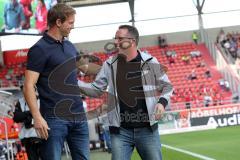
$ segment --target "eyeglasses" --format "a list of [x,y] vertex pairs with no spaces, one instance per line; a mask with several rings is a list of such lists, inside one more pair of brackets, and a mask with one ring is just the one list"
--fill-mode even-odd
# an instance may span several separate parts
[[115,37],[112,39],[121,41],[125,39],[130,39],[135,40],[135,38],[129,37]]

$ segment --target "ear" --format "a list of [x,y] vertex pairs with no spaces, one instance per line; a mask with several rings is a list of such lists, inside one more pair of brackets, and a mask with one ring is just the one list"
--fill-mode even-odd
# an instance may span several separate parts
[[59,28],[60,27],[62,23],[60,19],[57,19],[56,22],[56,26]]
[[135,41],[132,40],[131,46],[134,47],[132,46],[136,46],[136,43],[132,43]]

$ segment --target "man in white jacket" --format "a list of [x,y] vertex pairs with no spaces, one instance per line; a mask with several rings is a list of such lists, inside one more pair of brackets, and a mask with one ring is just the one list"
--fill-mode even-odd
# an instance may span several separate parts
[[97,97],[103,94],[107,89],[108,95],[108,116],[110,129],[112,149],[112,160],[130,160],[134,146],[143,160],[162,160],[161,147],[158,129],[158,125],[157,121],[161,118],[165,110],[165,107],[169,104],[169,100],[172,93],[172,87],[166,74],[163,67],[159,63],[156,58],[146,53],[138,51],[137,47],[139,39],[139,33],[135,27],[127,25],[121,25],[118,29],[115,35],[114,43],[119,53],[105,61],[100,71],[97,75],[95,81],[91,83],[86,83],[79,81],[79,86],[82,93],[92,97]]

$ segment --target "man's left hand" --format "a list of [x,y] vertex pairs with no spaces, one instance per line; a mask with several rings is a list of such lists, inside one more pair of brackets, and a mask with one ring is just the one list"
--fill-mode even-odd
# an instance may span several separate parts
[[164,106],[162,104],[158,103],[155,105],[155,113],[154,111],[155,115],[155,120],[160,120],[162,118],[165,111]]

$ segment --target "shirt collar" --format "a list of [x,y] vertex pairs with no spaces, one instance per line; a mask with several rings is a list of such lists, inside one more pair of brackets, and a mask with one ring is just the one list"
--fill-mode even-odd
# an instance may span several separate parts
[[47,31],[45,31],[43,35],[43,38],[50,43],[63,43],[65,40],[65,38],[63,38],[62,42],[58,40],[55,39],[47,34]]
[[141,56],[139,52],[136,53],[138,53],[136,57],[133,59],[128,62],[140,62],[142,60]]

